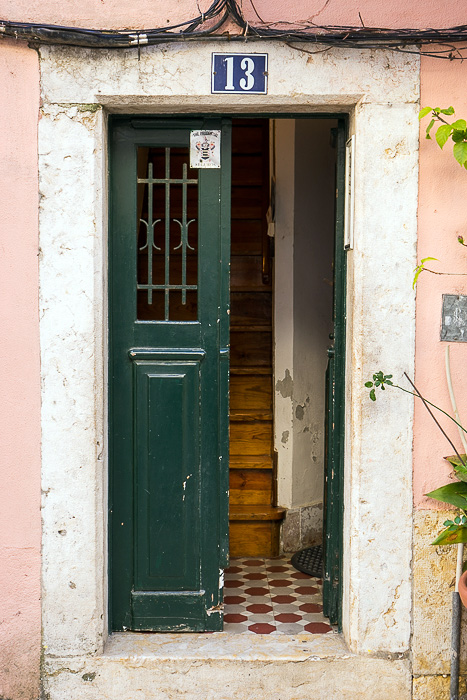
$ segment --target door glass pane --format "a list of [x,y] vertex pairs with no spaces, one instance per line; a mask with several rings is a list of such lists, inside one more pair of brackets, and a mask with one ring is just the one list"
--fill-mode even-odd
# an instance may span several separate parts
[[198,317],[197,307],[198,297],[197,287],[198,269],[198,172],[189,168],[189,148],[147,148],[139,147],[138,151],[137,202],[137,320],[162,321],[196,321]]

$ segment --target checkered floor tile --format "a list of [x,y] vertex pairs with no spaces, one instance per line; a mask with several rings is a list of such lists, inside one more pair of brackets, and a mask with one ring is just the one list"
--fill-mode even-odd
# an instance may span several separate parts
[[229,568],[225,571],[224,610],[224,631],[232,633],[281,634],[307,634],[326,633],[332,631],[329,621],[322,615],[322,581],[298,571],[291,565],[289,557],[279,557],[274,559],[250,558],[232,559]]

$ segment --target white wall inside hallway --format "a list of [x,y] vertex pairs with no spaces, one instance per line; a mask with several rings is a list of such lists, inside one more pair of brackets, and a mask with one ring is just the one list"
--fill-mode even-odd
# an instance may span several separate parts
[[[277,206],[275,310],[276,448],[279,454],[279,504],[293,509],[305,506],[321,506],[323,493],[326,348],[330,345],[329,335],[332,330],[332,264],[334,235],[335,169],[336,153],[331,144],[331,129],[337,121],[328,119],[299,119],[295,120],[275,120],[276,138]],[[313,521],[313,528],[320,527],[321,509]]]

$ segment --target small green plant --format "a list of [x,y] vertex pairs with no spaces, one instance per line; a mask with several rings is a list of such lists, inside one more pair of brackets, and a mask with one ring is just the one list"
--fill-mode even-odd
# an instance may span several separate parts
[[451,106],[444,109],[437,107],[433,108],[428,106],[422,109],[419,113],[419,121],[431,113],[431,119],[426,129],[426,138],[431,139],[430,133],[436,122],[442,122],[435,132],[435,138],[441,150],[450,138],[453,142],[453,154],[458,163],[467,169],[467,123],[465,119],[458,119],[450,124],[443,116],[450,116],[455,114],[455,109]]
[[370,392],[369,396],[372,401],[376,401],[376,393],[375,391],[378,386],[381,390],[385,390],[385,385],[393,386],[393,382],[391,380],[394,375],[384,375],[382,371],[373,374],[373,381],[368,381],[365,383],[365,387],[370,388]]
[[453,520],[446,520],[444,524],[445,528],[431,544],[436,545],[467,543],[467,456],[458,452],[454,444],[436,418],[430,406],[448,417],[462,432],[467,433],[466,429],[448,413],[423,397],[415,385],[405,372],[405,376],[415,391],[407,390],[392,381],[393,375],[381,372],[373,373],[373,378],[365,383],[365,387],[370,389],[369,397],[373,402],[377,399],[376,392],[377,387],[384,391],[388,387],[393,387],[420,399],[427,409],[441,432],[455,451],[455,455],[444,458],[453,466],[455,480],[424,495],[460,509],[460,514],[456,515]]

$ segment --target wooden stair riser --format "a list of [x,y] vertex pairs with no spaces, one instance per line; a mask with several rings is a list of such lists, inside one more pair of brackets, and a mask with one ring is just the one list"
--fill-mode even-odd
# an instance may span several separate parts
[[250,455],[272,455],[271,424],[267,422],[261,423],[247,423],[243,422],[239,423],[232,422],[230,425],[230,454],[235,456]]
[[245,366],[262,366],[271,367],[272,345],[272,338],[270,332],[254,332],[238,331],[232,326],[231,333],[231,365],[236,366],[240,365]]
[[232,291],[230,296],[231,304],[231,322],[232,326],[254,324],[270,327],[272,320],[272,297],[271,292],[238,292]]
[[266,375],[246,376],[231,374],[230,381],[230,408],[234,411],[238,409],[258,409],[271,410],[272,406],[272,387],[271,376]]
[[230,543],[229,548],[231,557],[248,556],[257,557],[271,557],[278,556],[279,550],[280,521],[230,521]]
[[265,292],[270,291],[271,287],[263,284],[262,277],[262,257],[258,255],[244,256],[232,256],[230,285],[232,292],[243,290],[247,291],[249,290],[254,291]]
[[231,506],[235,505],[252,504],[268,505],[272,503],[273,487],[273,476],[271,470],[244,470],[232,469],[230,472],[230,502]]

